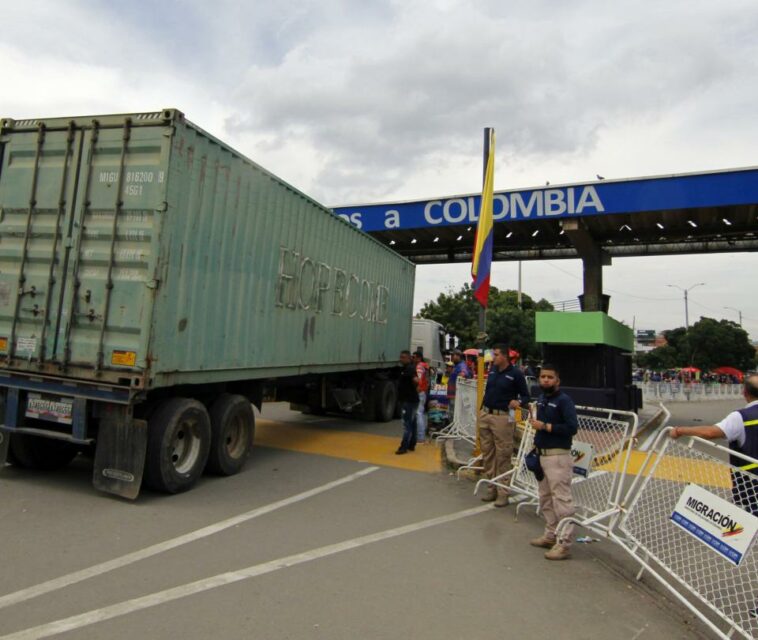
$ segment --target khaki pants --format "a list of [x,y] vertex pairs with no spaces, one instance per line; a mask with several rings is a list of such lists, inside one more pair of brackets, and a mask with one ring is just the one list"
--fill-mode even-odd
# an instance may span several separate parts
[[[515,427],[515,422],[507,415],[495,415],[482,412],[480,416],[479,432],[481,452],[483,457],[484,474],[486,478],[491,479],[511,470]],[[509,495],[506,489],[498,488],[498,495]]]
[[[556,538],[556,528],[561,519],[573,515],[575,510],[571,489],[571,482],[573,475],[573,458],[568,452],[564,455],[541,456],[540,461],[545,477],[538,485],[539,493],[539,504],[546,523],[544,535],[549,538]],[[562,537],[558,542],[565,547],[570,547],[573,539],[574,526],[572,524],[564,529]]]

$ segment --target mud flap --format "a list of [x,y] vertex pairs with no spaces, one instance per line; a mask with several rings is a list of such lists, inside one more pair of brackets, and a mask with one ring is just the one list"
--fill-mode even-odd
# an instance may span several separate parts
[[[7,461],[11,434],[0,427],[0,470],[3,469]],[[4,421],[6,410],[5,412],[6,405],[5,398],[0,398],[0,419]]]
[[2,470],[7,460],[9,447],[10,437],[10,433],[0,430],[0,470]]
[[102,419],[98,433],[93,475],[93,484],[96,489],[134,500],[139,494],[144,468],[147,445],[147,421],[119,416],[117,411],[117,415]]

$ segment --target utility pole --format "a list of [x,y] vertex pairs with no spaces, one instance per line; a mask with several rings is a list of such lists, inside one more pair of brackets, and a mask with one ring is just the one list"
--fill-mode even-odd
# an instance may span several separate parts
[[666,286],[679,289],[684,292],[685,317],[685,321],[686,331],[689,331],[688,299],[689,291],[699,286],[705,285],[704,281],[692,285],[687,288],[683,288],[677,285],[667,284]]
[[522,310],[522,262],[520,259],[518,262],[518,287],[517,300],[518,308]]
[[739,321],[739,325],[742,326],[742,311],[738,309],[733,307],[725,306],[724,309],[726,309],[734,311],[738,313]]

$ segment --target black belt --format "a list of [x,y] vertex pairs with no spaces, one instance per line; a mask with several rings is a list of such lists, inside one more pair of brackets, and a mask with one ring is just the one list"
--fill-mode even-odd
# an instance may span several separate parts
[[485,406],[483,406],[482,409],[485,412],[489,414],[496,415],[509,415],[509,409],[492,409]]

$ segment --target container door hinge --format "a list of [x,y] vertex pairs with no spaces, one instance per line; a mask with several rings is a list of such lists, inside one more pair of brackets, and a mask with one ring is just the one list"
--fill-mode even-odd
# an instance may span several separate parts
[[156,279],[151,279],[153,280],[146,281],[145,283],[148,289],[155,289],[159,288],[160,282],[160,280]]

